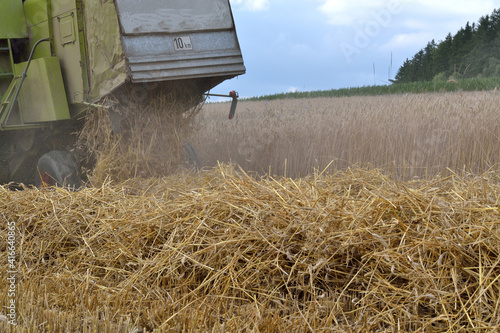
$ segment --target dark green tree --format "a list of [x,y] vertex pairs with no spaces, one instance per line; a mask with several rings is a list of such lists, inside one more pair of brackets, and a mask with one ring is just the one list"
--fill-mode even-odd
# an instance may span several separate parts
[[500,75],[500,8],[494,10],[491,15],[482,16],[477,23],[466,23],[465,27],[459,29],[455,35],[449,33],[444,40],[437,43],[433,40],[427,43],[426,47],[415,54],[411,59],[407,59],[399,69],[393,82],[403,82],[424,81],[433,80],[439,73],[439,77],[449,77],[453,75],[457,77],[474,77],[480,75]]

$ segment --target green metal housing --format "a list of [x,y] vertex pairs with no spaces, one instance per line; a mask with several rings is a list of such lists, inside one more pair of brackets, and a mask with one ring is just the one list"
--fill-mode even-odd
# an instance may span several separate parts
[[28,32],[27,27],[25,21],[23,5],[22,1],[10,0],[2,0],[2,4],[0,6],[0,22],[3,22],[0,26],[0,36],[3,38],[24,38],[28,37]]

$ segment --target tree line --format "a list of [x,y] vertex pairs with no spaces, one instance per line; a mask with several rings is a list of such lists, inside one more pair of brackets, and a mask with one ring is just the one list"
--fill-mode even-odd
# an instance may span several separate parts
[[437,43],[433,40],[427,43],[426,47],[417,52],[411,59],[407,59],[397,72],[395,79],[390,81],[396,83],[403,83],[421,81],[457,79],[462,78],[483,77],[500,76],[500,8],[494,10],[491,15],[482,16],[477,23],[467,24],[463,27],[453,36],[449,33],[444,40]]

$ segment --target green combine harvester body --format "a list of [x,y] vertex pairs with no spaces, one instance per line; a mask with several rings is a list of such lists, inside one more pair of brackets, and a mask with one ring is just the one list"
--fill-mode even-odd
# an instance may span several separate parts
[[190,94],[202,94],[225,80],[246,73],[228,0],[107,0],[1,0],[0,8],[0,182],[34,182],[40,172],[36,166],[40,158],[51,151],[69,149],[63,146],[68,136],[75,130],[75,119],[80,118],[88,107],[96,104],[120,87],[128,85],[149,85],[168,82],[170,87],[181,86],[190,88]]

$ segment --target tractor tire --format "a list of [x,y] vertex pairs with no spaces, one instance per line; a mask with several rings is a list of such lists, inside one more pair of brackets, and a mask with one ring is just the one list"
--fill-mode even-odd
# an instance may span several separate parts
[[52,151],[45,154],[39,159],[35,176],[35,184],[38,188],[49,186],[68,187],[74,189],[81,187],[81,180],[78,171],[78,166],[71,154],[65,151]]

